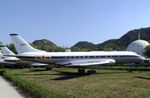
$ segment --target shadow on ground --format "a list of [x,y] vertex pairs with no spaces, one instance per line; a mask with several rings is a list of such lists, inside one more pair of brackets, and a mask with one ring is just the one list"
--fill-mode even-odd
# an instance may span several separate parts
[[92,74],[87,73],[83,74],[80,74],[76,72],[71,72],[59,71],[55,71],[61,74],[62,75],[53,79],[50,80],[66,80],[80,77],[92,75]]
[[30,69],[29,73],[30,72],[37,72],[48,71],[45,69]]
[[148,78],[140,76],[135,76],[135,78],[147,80],[150,80],[150,78]]
[[137,71],[150,71],[150,68],[145,68],[147,67],[143,68],[135,67],[129,68],[131,67],[123,68],[118,68],[109,67],[105,68],[98,68],[98,69],[111,70],[123,70],[130,71],[128,70]]
[[[66,70],[67,71],[63,70],[63,72],[60,68],[59,70],[57,69],[51,70],[50,72],[43,73],[47,70],[43,69],[32,69],[28,72],[30,73],[18,73],[15,75],[44,75],[42,76],[47,75],[55,75],[56,77],[50,80],[67,80],[71,79],[76,78],[87,76],[94,75],[91,73],[80,74],[76,72],[73,72]],[[104,72],[98,72],[95,74],[119,74],[130,73],[126,70],[119,70],[121,71],[113,72],[114,71],[110,72],[109,71],[107,72],[108,71]],[[150,80],[150,78],[141,77],[137,76],[138,77],[134,77],[136,78]],[[145,70],[145,69],[141,69],[140,71],[141,71]],[[146,71],[150,70],[148,69],[147,68]],[[116,67],[115,70],[117,70]],[[40,73],[35,73],[38,72]],[[135,70],[134,68],[133,70]],[[51,72],[52,71],[52,74]]]
[[[72,72],[60,71],[55,71],[61,74],[58,75],[62,74],[61,75],[61,76],[51,79],[52,80],[67,80],[75,78],[87,76],[93,75],[95,74],[90,73],[80,74],[76,72]],[[118,74],[123,73],[129,73],[127,72],[103,72],[101,73],[95,73],[98,74],[117,74],[120,73]]]

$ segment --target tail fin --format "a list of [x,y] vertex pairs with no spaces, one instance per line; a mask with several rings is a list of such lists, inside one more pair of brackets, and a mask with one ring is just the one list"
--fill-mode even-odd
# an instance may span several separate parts
[[1,50],[1,52],[5,55],[16,55],[14,53],[5,46],[0,46]]
[[4,59],[3,58],[3,55],[0,50],[0,60]]
[[0,59],[3,55],[0,51]]
[[17,51],[17,53],[21,53],[30,52],[44,52],[44,51],[33,48],[30,44],[25,41],[22,37],[17,34],[10,34],[12,40],[14,45],[15,45],[15,47]]

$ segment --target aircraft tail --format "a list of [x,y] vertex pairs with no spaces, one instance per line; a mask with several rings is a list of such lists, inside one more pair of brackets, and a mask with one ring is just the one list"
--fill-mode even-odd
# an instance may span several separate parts
[[3,55],[0,50],[0,60],[3,59],[4,56]]
[[1,52],[5,55],[16,55],[14,53],[5,46],[0,46],[1,50]]
[[3,55],[0,51],[0,58],[4,56]]
[[25,41],[22,37],[17,34],[10,34],[12,40],[14,45],[15,45],[15,47],[17,51],[17,53],[21,53],[30,52],[44,52],[44,51],[33,48],[30,44]]

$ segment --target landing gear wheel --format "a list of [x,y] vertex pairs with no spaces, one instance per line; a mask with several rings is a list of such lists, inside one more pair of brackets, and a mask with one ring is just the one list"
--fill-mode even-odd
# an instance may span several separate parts
[[78,73],[80,74],[84,74],[85,73],[85,69],[78,69]]
[[132,65],[130,65],[130,67],[128,71],[129,72],[133,72]]
[[50,66],[46,66],[46,70],[52,70],[52,67]]
[[22,66],[19,66],[19,69],[23,69],[24,68],[23,64]]
[[96,71],[94,70],[89,70],[88,69],[87,74],[96,74]]
[[129,69],[128,72],[133,72],[133,70],[131,69]]

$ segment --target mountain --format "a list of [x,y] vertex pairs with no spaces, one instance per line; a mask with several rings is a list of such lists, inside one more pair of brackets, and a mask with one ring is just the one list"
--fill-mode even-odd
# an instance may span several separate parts
[[71,48],[72,51],[86,51],[95,50],[96,46],[96,45],[90,42],[85,41],[81,41],[77,43],[73,46]]
[[49,45],[53,47],[54,45],[56,48],[57,45],[50,41],[46,39],[40,39],[42,40],[37,40],[33,41],[33,43],[31,44],[36,45],[41,45],[39,44],[45,45]]
[[150,27],[146,28],[144,28],[132,30],[128,32],[120,38],[118,39],[118,43],[117,44],[124,49],[126,49],[127,46],[132,42],[138,39],[138,34],[140,34],[140,39],[148,41],[150,40]]
[[[149,41],[150,43],[150,27],[146,28],[144,28],[132,30],[128,32],[121,37],[117,39],[111,39],[99,44],[94,44],[90,42],[86,41],[81,41],[77,43],[71,47],[71,51],[99,51],[106,50],[104,51],[120,50],[126,50],[127,46],[132,42],[138,39],[138,35],[139,33],[141,37],[139,37],[143,40]],[[45,50],[50,52],[55,51],[64,51],[65,49],[61,47],[58,46],[52,42],[46,39],[43,39],[39,40],[35,40],[32,44],[32,46],[38,49]],[[12,48],[12,50],[15,50],[13,45],[10,44],[10,48]]]
[[58,46],[52,42],[46,39],[43,39],[39,40],[35,40],[32,44],[32,46],[38,49],[47,51],[51,52],[58,51],[56,52],[64,51],[64,49]]
[[116,39],[111,39],[109,40],[108,40],[102,43],[96,45],[96,50],[100,51],[104,50],[105,51],[120,50],[122,50],[120,46],[116,43],[118,43],[118,40]]
[[139,37],[143,40],[149,41],[150,43],[150,27],[146,28],[144,28],[132,30],[128,32],[118,39],[111,39],[99,44],[89,44],[89,42],[83,43],[84,41],[79,42],[72,47],[75,48],[80,48],[78,49],[83,50],[85,49],[90,51],[95,50],[107,50],[107,51],[111,50],[109,51],[114,50],[126,50],[127,46],[132,42],[138,39],[138,35],[139,33],[141,37]]

